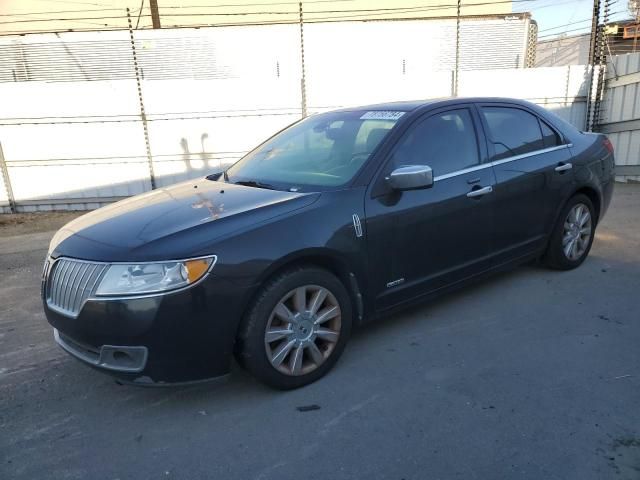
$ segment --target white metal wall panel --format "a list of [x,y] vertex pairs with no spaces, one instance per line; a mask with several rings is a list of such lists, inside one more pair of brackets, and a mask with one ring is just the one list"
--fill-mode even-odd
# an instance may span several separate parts
[[[462,21],[460,28],[460,70],[498,69],[503,68],[524,68],[526,59],[525,59],[528,35],[528,20],[517,18],[506,17],[502,19],[479,19]],[[453,63],[448,68],[453,69],[455,64],[455,49]],[[455,21],[454,23],[454,43],[455,41]]]
[[551,110],[580,129],[584,129],[586,113],[586,101],[588,90],[589,69],[585,66],[566,66],[529,69],[522,69],[466,71],[460,73],[459,90],[460,96],[491,96],[519,98],[528,100]]
[[[68,82],[62,83],[28,82],[0,83],[0,103],[3,107],[0,122],[0,137],[16,203],[30,200],[125,196],[140,193],[149,188],[143,135],[137,109],[137,98],[134,80],[123,80],[110,82]],[[103,119],[105,123],[90,123],[97,119]]]
[[88,208],[96,202],[65,204],[69,199],[121,197],[140,193],[149,188],[146,160],[135,83],[121,73],[125,70],[132,72],[133,65],[128,32],[89,32],[79,33],[32,35],[0,39],[0,103],[3,107],[0,122],[0,136],[16,202],[23,204],[22,210],[61,208]]
[[[27,45],[37,47],[23,64],[30,75],[14,81],[13,71],[7,72],[6,54],[0,55],[0,93],[0,102],[3,106],[0,122],[0,141],[3,145],[16,201],[26,210],[57,208],[81,209],[96,207],[95,199],[112,199],[141,193],[150,189],[149,166],[128,32],[93,32],[78,34],[62,34],[65,49],[59,49],[61,39],[51,35],[25,36]],[[299,32],[296,25],[275,26],[168,30],[135,32],[138,62],[143,78],[142,87],[157,187],[205,174],[237,159],[253,146],[301,116]]]
[[74,81],[111,80],[122,78],[123,72],[128,72],[128,78],[133,78],[133,57],[131,53],[129,34],[126,30],[115,32],[76,32],[53,34],[42,34],[4,37],[0,41],[2,52],[0,56],[0,82],[25,81]]
[[[315,111],[335,107],[386,101],[446,96],[451,94],[452,71],[455,67],[456,19],[434,20],[347,22],[305,25],[305,52],[307,79],[307,96],[310,108]],[[527,20],[507,20],[464,19],[461,23],[460,70],[522,67],[524,63],[523,55],[526,46]]]
[[[0,82],[25,81],[97,81],[135,79],[134,61],[129,31],[101,31],[97,32],[75,32],[7,37],[1,41],[2,51],[0,58]],[[148,79],[187,78],[225,78],[228,74],[223,65],[217,65],[217,44],[212,36],[194,33],[199,30],[185,29],[186,30],[135,31],[135,41],[137,62],[143,76]]]
[[625,174],[618,177],[622,180],[640,180],[640,167],[640,53],[613,56],[608,67],[605,88],[605,93],[600,112],[599,125],[600,130],[607,134],[615,147],[616,164],[621,167],[617,170]]
[[[88,53],[89,45],[104,47],[103,63],[113,60],[107,46],[127,41],[128,32],[95,32],[61,35],[68,50],[52,49],[56,55],[70,55],[81,62],[40,60],[33,49],[29,61],[22,63],[21,77],[6,71],[7,61],[0,60],[0,133],[16,199],[23,209],[93,208],[116,198],[147,191],[150,187],[146,148],[135,76],[129,57],[111,65],[111,70],[96,65],[101,52]],[[158,187],[200,176],[234,160],[279,129],[301,117],[300,33],[297,25],[209,28],[205,29],[149,30],[135,32],[153,164]],[[305,25],[308,112],[312,113],[339,107],[398,100],[451,96],[454,56],[455,20],[421,21],[329,23]],[[505,51],[489,53],[501,67],[513,66],[525,48],[524,21],[479,20],[475,23],[463,22],[460,88],[461,95],[507,95],[529,99],[554,109],[578,125],[583,119],[581,99],[585,94],[583,67],[542,69],[502,68],[497,70],[473,71],[464,69],[487,64],[479,44],[500,37]],[[60,41],[50,35],[25,36],[28,45]],[[510,37],[522,33],[520,46],[511,50],[502,34]],[[83,46],[70,47],[76,37]],[[125,54],[113,47],[116,57]],[[49,74],[53,81],[41,81]]]
[[561,65],[583,65],[588,63],[590,43],[590,33],[572,36],[562,37],[549,40],[544,40],[537,43],[535,67],[547,67]]
[[451,38],[445,38],[442,21],[417,22],[353,22],[305,25],[305,53],[307,81],[307,99],[310,111],[317,111],[346,106],[360,105],[368,103],[450,95],[451,73],[444,68],[437,68],[439,57],[448,54],[444,51],[450,48]]
[[6,192],[6,188],[4,182],[3,176],[1,174],[0,177],[0,213],[8,213],[10,210],[8,202],[8,197]]
[[[275,25],[271,26],[239,27],[176,31],[170,35],[188,35],[188,43],[215,46],[217,76],[209,78],[146,79],[142,83],[145,107],[149,121],[149,133],[158,186],[166,185],[212,171],[239,158],[249,149],[291,123],[301,118],[301,99],[299,33],[297,25]],[[167,43],[156,40],[163,32],[149,30],[136,33],[138,43],[158,46]]]

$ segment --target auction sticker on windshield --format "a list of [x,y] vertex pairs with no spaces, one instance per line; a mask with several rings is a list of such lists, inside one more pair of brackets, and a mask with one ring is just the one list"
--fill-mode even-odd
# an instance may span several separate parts
[[359,118],[362,120],[398,120],[406,112],[400,111],[369,111],[365,113]]

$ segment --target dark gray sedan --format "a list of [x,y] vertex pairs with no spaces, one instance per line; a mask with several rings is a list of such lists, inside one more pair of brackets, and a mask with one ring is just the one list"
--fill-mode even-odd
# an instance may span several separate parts
[[536,259],[555,269],[574,269],[587,258],[597,226],[610,204],[614,179],[613,147],[604,135],[581,132],[552,113],[527,102],[493,97],[393,103],[349,109],[311,116],[276,134],[222,173],[134,197],[80,217],[62,228],[52,241],[43,276],[43,303],[59,344],[73,356],[98,369],[138,384],[179,383],[226,375],[233,354],[255,377],[277,388],[296,388],[320,378],[334,365],[346,345],[353,326],[461,286],[480,277]]

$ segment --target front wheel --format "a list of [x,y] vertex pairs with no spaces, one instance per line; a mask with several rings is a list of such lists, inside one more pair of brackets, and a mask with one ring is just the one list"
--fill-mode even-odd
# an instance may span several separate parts
[[326,374],[337,361],[345,346],[351,331],[352,311],[349,295],[343,284],[331,272],[315,267],[299,267],[282,273],[267,282],[245,316],[239,332],[236,353],[239,363],[262,382],[279,389],[297,388],[313,382]]
[[578,267],[587,257],[594,239],[596,223],[594,207],[590,199],[582,194],[577,194],[569,200],[560,215],[552,233],[544,260],[545,264],[555,269],[568,270]]

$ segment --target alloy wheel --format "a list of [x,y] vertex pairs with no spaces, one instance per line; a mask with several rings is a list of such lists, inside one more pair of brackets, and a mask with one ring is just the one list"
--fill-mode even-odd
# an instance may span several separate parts
[[592,233],[592,220],[589,208],[584,203],[578,203],[570,210],[564,223],[564,228],[562,240],[562,247],[565,255],[569,260],[574,261],[579,260],[588,248]]
[[334,350],[340,336],[341,326],[341,311],[340,306],[334,295],[326,288],[316,285],[304,285],[290,291],[277,303],[271,314],[266,327],[264,341],[267,356],[272,366],[282,373],[292,376],[305,375],[315,370],[326,361]]

